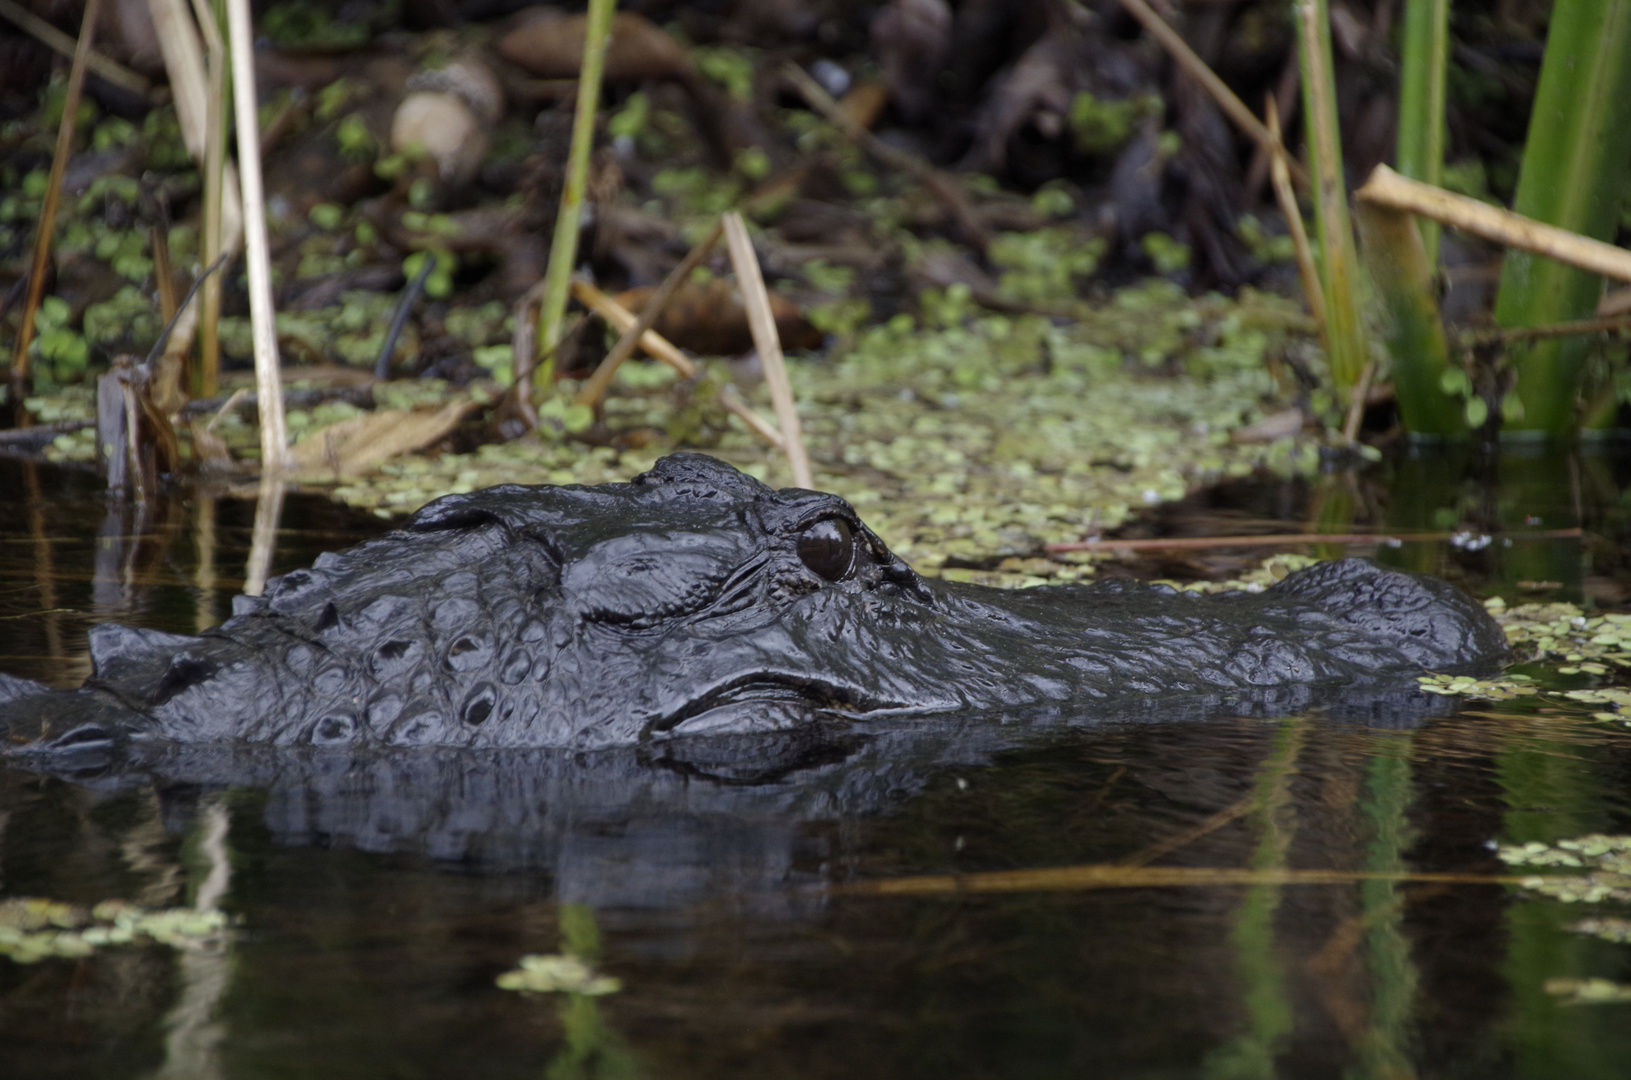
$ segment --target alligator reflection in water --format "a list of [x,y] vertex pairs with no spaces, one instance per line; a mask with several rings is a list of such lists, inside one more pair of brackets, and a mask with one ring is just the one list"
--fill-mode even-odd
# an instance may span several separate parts
[[[151,785],[169,804],[178,827],[201,794],[231,788],[265,791],[262,823],[277,843],[416,854],[492,871],[537,870],[551,874],[557,899],[603,907],[679,907],[723,894],[751,897],[774,907],[812,902],[818,895],[787,887],[827,885],[840,853],[832,852],[799,871],[802,839],[811,825],[887,815],[938,779],[960,770],[982,770],[1006,754],[1071,737],[1071,730],[1203,726],[1218,715],[1208,702],[1192,700],[1088,713],[1054,707],[955,717],[892,719],[757,735],[719,735],[602,750],[425,748],[356,751],[140,741],[111,768],[102,763],[67,776],[85,786],[113,791]],[[1447,708],[1446,699],[1413,693],[1374,694],[1337,722],[1359,729],[1407,727]],[[1194,762],[1181,754],[1171,765],[1182,775]],[[64,759],[22,757],[21,762],[62,765]],[[1284,713],[1270,701],[1259,703],[1266,714]]]
[[1007,592],[922,579],[902,562],[835,496],[794,489],[777,492],[714,459],[687,453],[666,458],[634,482],[589,488],[505,486],[433,502],[399,533],[335,554],[270,583],[265,598],[238,598],[235,617],[214,630],[187,637],[103,624],[90,635],[96,673],[79,692],[47,694],[13,679],[0,685],[0,724],[14,733],[44,731],[50,748],[79,749],[125,738],[342,746],[603,747],[685,735],[786,730],[832,715],[919,714],[1194,694],[1304,708],[1310,691],[1340,688],[1361,694],[1407,686],[1421,670],[1489,670],[1505,656],[1504,637],[1482,607],[1443,581],[1347,559],[1298,572],[1262,594],[1204,597],[1116,582]]

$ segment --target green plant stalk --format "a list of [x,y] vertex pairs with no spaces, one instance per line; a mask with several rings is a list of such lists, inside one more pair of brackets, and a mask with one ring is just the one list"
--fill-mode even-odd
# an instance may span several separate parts
[[540,307],[538,338],[539,362],[533,372],[533,385],[539,394],[547,393],[554,381],[555,351],[559,344],[577,248],[590,154],[593,145],[600,88],[616,0],[590,0],[586,20],[584,53],[581,65],[576,110],[565,185],[562,193],[546,276],[546,287]]
[[1322,284],[1326,313],[1326,346],[1333,379],[1341,402],[1345,404],[1370,355],[1361,316],[1361,276],[1345,188],[1332,61],[1327,0],[1297,0],[1300,55],[1308,145],[1311,149],[1316,195],[1314,202],[1317,240],[1323,269]]
[[[1631,174],[1631,0],[1560,0],[1553,13],[1513,209],[1522,214],[1599,240],[1610,240],[1616,223],[1618,201]],[[1495,308],[1496,321],[1503,327],[1537,326],[1583,318],[1593,313],[1602,287],[1599,277],[1523,251],[1511,251],[1505,258]],[[1508,428],[1555,437],[1570,435],[1576,421],[1576,404],[1590,341],[1576,338],[1522,344],[1511,349],[1524,416]]]
[[1413,437],[1460,438],[1467,434],[1466,420],[1458,402],[1443,391],[1441,381],[1450,364],[1448,347],[1433,289],[1432,270],[1423,238],[1410,214],[1361,201],[1355,210],[1365,264],[1374,286],[1384,343],[1389,354],[1392,377],[1404,427]]
[[[1441,185],[1446,101],[1446,74],[1449,39],[1448,26],[1449,0],[1406,0],[1396,160],[1398,171],[1407,177],[1437,186]],[[1424,218],[1418,223],[1429,268],[1437,265],[1440,225]]]

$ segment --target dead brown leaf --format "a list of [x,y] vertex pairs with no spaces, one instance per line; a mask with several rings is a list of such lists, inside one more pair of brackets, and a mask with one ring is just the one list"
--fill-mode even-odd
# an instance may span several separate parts
[[398,409],[378,410],[329,425],[309,435],[292,448],[291,454],[296,470],[309,476],[317,475],[338,477],[363,473],[394,457],[428,447],[446,437],[473,407],[471,402],[455,401],[434,409]]

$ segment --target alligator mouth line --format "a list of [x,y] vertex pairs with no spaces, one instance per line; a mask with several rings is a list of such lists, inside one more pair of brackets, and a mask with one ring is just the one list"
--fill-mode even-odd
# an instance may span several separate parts
[[[800,719],[808,719],[817,713],[856,716],[888,712],[917,711],[922,707],[863,694],[852,687],[838,685],[818,679],[777,674],[755,673],[720,684],[693,698],[673,712],[650,723],[646,729],[646,737],[664,735],[710,714],[760,707],[766,709],[765,724],[748,726],[760,729],[785,727]],[[734,726],[721,724],[719,730],[740,730]],[[772,718],[779,713],[784,722],[778,723]]]

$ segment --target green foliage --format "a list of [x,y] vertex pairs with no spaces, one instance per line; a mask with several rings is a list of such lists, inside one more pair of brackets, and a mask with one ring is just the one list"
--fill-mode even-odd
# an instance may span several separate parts
[[1188,267],[1191,255],[1189,247],[1162,232],[1152,231],[1144,235],[1140,240],[1140,248],[1151,261],[1158,273],[1169,276],[1179,273]]
[[270,6],[257,18],[256,31],[280,46],[315,46],[338,49],[359,47],[366,44],[373,29],[366,22],[336,19],[337,5],[310,2],[310,0],[283,0]]
[[606,123],[607,134],[614,139],[623,138],[636,139],[646,132],[651,113],[650,100],[647,94],[642,91],[637,91],[629,95],[622,108],[610,116]]
[[192,164],[181,132],[179,118],[173,108],[157,108],[149,111],[144,118],[142,128],[142,143],[145,153],[145,163],[148,168],[160,171],[178,171],[191,168]]
[[332,203],[322,202],[313,205],[309,211],[308,216],[312,223],[320,229],[327,231],[333,231],[341,226],[344,216],[344,208]]
[[706,78],[724,87],[733,98],[740,102],[751,103],[753,99],[754,57],[756,50],[719,46],[695,47],[691,50],[692,60],[699,72]]
[[1075,147],[1084,154],[1109,155],[1127,142],[1136,127],[1145,117],[1159,114],[1164,105],[1157,95],[1145,95],[1119,100],[1100,99],[1086,90],[1077,93],[1072,100],[1068,115],[1068,124]]
[[1291,236],[1270,234],[1257,217],[1251,214],[1242,214],[1236,221],[1236,235],[1247,247],[1255,260],[1266,263],[1288,262],[1295,257],[1295,246]]
[[125,285],[110,300],[88,306],[82,319],[86,339],[112,350],[149,345],[156,340],[161,328],[157,310],[149,298],[136,285]]
[[425,264],[426,257],[433,254],[437,262],[426,280],[425,289],[426,295],[439,299],[445,298],[452,293],[452,277],[457,267],[457,261],[454,255],[444,250],[414,252],[405,259],[403,265],[403,273],[411,281],[417,276]]
[[721,178],[702,166],[663,169],[652,178],[652,188],[655,193],[671,201],[679,213],[688,216],[716,217],[734,206],[741,194],[740,184],[731,178]]
[[351,102],[366,93],[366,88],[360,81],[347,77],[341,77],[318,90],[315,96],[314,116],[320,122],[327,123],[338,117]]
[[1032,199],[1032,208],[1039,214],[1052,218],[1063,218],[1068,217],[1075,212],[1075,201],[1070,192],[1058,183],[1050,181],[1037,190]]
[[1096,237],[1088,237],[1072,225],[1056,225],[1025,233],[1003,233],[994,238],[988,250],[989,260],[1000,269],[999,291],[1003,297],[1017,301],[1046,304],[1073,301],[1078,294],[1078,280],[1095,272],[1104,250],[1104,242]]
[[98,258],[110,264],[115,271],[132,282],[143,283],[151,276],[153,267],[146,236],[142,232],[132,231],[106,233],[96,242],[95,253]]
[[365,161],[372,157],[376,151],[375,140],[363,117],[357,113],[352,113],[345,116],[335,128],[335,137],[341,153],[348,160]]
[[771,164],[768,156],[762,148],[755,146],[738,151],[733,165],[736,172],[750,181],[759,181],[764,179],[770,174]]
[[513,356],[513,346],[508,343],[478,347],[472,350],[472,360],[483,368],[497,381],[506,385],[512,382],[514,377]]
[[594,421],[594,412],[589,406],[576,403],[563,394],[554,394],[544,399],[538,406],[538,414],[541,426],[545,425],[568,434],[578,434],[588,429]]
[[44,297],[36,313],[36,337],[31,351],[39,363],[46,367],[49,378],[58,385],[77,380],[85,371],[89,354],[86,339],[70,326],[71,309],[66,300],[56,296]]
[[99,152],[115,149],[129,144],[136,136],[136,128],[131,122],[119,117],[108,117],[98,124],[92,135],[92,149]]
[[[1610,241],[1618,217],[1619,203],[1631,172],[1631,0],[1602,0],[1598,2],[1557,5],[1552,18],[1514,206],[1517,212],[1594,239]],[[1589,317],[1601,292],[1601,277],[1516,249],[1505,258],[1495,311],[1497,323],[1509,327],[1542,325]],[[1511,349],[1524,410],[1520,428],[1554,437],[1569,435],[1577,424],[1576,409],[1590,343],[1584,336],[1519,344]]]

